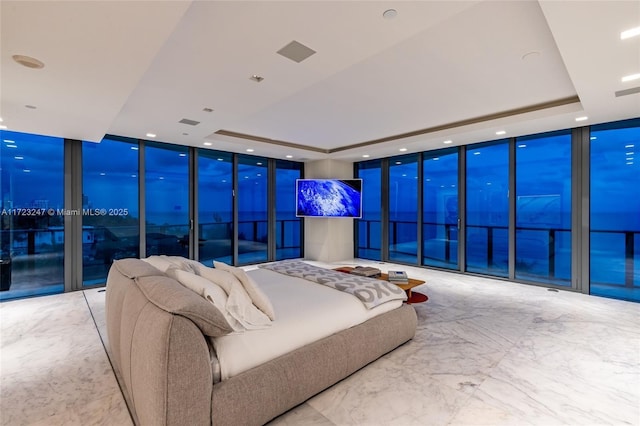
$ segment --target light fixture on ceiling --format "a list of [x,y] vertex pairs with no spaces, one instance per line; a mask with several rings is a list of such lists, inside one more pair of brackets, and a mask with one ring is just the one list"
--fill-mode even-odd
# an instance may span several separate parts
[[101,172],[100,175],[100,176],[104,176],[107,174],[105,172]]
[[623,40],[634,37],[640,35],[640,26],[638,27],[632,28],[621,32],[620,35],[620,39]]
[[133,146],[129,148],[132,150],[136,150],[136,151],[140,149],[136,146]]
[[254,149],[250,148],[248,148],[247,147],[246,152],[254,152]]
[[398,165],[402,164],[402,162],[400,161],[396,161],[395,164]]
[[22,160],[25,158],[22,156],[15,156],[14,159],[18,160]]
[[185,157],[188,155],[185,153],[179,153],[179,156],[181,157]]
[[578,122],[585,121],[589,118],[586,116],[583,116],[575,118],[575,121]]
[[398,14],[396,10],[394,9],[388,9],[383,12],[383,18],[389,20],[390,20],[394,19],[397,15]]
[[15,143],[15,141],[6,139],[2,140],[6,143]]
[[146,137],[155,138],[157,135],[153,133],[146,133]]
[[627,82],[635,80],[640,79],[640,73],[635,73],[637,74],[633,74],[622,77],[621,80],[623,82]]
[[203,145],[206,146],[212,146],[212,143],[210,142],[204,142]]
[[498,131],[497,130],[496,135],[505,135],[506,133],[506,131],[502,130]]
[[406,152],[407,150],[407,148],[400,148],[399,151],[402,152]]
[[28,68],[35,69],[40,69],[44,68],[45,64],[41,61],[35,58],[29,56],[23,55],[13,55],[12,57],[15,62]]
[[447,140],[443,141],[443,144],[451,144],[452,142],[452,140]]
[[293,158],[293,156],[291,155],[286,155],[285,157],[289,159]]
[[431,159],[434,161],[439,161],[440,158],[439,157],[435,157]]
[[17,145],[11,144],[7,144],[9,145],[5,145],[5,147],[10,148],[17,148]]
[[363,154],[362,157],[364,158],[368,158],[371,156],[368,154]]
[[30,169],[24,169],[23,172],[28,173],[32,172],[31,171]]
[[591,135],[590,140],[595,140],[598,138],[596,136],[592,136]]
[[256,165],[261,166],[264,164],[261,162],[257,162]]
[[526,148],[527,145],[525,144],[522,144],[518,145],[518,148]]
[[264,79],[264,77],[254,74],[249,79],[255,82],[259,83],[263,81]]

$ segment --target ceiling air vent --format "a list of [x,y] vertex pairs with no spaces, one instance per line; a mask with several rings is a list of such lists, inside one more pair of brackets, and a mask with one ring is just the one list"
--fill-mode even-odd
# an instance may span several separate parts
[[200,124],[200,122],[198,121],[188,119],[184,118],[178,122],[184,124],[185,124],[193,126]]
[[617,91],[615,92],[615,96],[618,97],[629,95],[637,93],[640,93],[640,86],[636,87],[623,90]]
[[295,62],[299,63],[317,52],[304,45],[294,40],[279,50],[277,53]]

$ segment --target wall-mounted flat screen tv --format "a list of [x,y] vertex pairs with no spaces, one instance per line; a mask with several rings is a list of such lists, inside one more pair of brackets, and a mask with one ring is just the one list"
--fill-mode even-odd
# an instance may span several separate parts
[[362,218],[362,179],[296,179],[296,216],[301,217],[333,217]]

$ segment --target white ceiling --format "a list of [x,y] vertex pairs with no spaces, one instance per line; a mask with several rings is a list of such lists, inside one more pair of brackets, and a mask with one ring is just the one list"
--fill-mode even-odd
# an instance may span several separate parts
[[[620,41],[620,32],[640,25],[640,1],[250,1],[1,1],[0,6],[1,39],[0,114],[7,129],[98,142],[106,133],[148,139],[146,132],[155,133],[159,141],[202,147],[204,142],[212,142],[211,148],[241,153],[252,147],[253,154],[279,158],[289,155],[298,160],[332,158],[352,161],[398,154],[399,147],[412,152],[444,147],[443,140],[453,140],[453,145],[496,139],[495,131],[505,129],[508,137],[640,116],[640,93],[617,97],[614,92],[640,86],[640,80],[622,83],[621,76],[640,72],[640,37]],[[318,52],[299,64],[275,53],[294,39]],[[11,59],[15,54],[33,56],[46,64],[42,70],[25,68]],[[383,11],[397,9],[396,19],[383,19]],[[201,122],[195,126],[178,123],[183,118]],[[254,73],[265,78],[260,84],[249,79]],[[575,123],[576,116],[589,116],[586,122]]]

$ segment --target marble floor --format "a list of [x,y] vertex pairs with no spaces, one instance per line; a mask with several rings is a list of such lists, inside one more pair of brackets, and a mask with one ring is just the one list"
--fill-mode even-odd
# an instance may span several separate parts
[[[620,301],[483,278],[396,265],[427,283],[415,289],[429,295],[428,302],[415,305],[419,320],[417,333],[414,339],[325,391],[272,421],[269,426],[311,425],[640,425],[640,304]],[[104,291],[94,290],[0,303],[0,425],[130,425],[131,421],[100,338],[104,333]],[[394,269],[394,265],[351,260],[338,265],[357,264],[376,266],[383,270]]]

